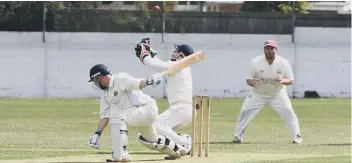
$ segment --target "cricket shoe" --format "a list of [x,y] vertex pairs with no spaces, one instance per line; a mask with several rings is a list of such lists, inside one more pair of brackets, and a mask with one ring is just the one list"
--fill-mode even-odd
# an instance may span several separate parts
[[291,142],[293,143],[291,144],[301,144],[303,140],[299,134],[298,134],[295,140]]
[[167,156],[163,159],[168,160],[175,160],[179,158],[180,157],[170,156],[171,155]]
[[178,153],[182,156],[185,156],[189,154],[191,150],[191,145],[182,145],[178,147],[180,148]]
[[128,158],[124,158],[121,160],[116,160],[110,159],[106,159],[106,162],[130,162],[130,159]]
[[178,154],[169,155],[164,158],[166,160],[175,160],[180,158],[185,155],[185,150],[181,148],[184,148],[181,146],[178,152],[176,153]]
[[232,143],[237,144],[239,144],[243,142],[236,136],[235,136],[233,141],[232,142]]
[[106,159],[106,162],[130,162],[130,156],[128,152],[126,150],[125,152],[124,150],[123,155],[121,160],[110,159]]
[[180,136],[187,138],[188,142],[187,144],[182,145],[185,149],[185,151],[183,151],[187,154],[182,155],[181,153],[182,156],[186,155],[190,155],[192,147],[192,137],[190,135],[186,134],[180,134]]

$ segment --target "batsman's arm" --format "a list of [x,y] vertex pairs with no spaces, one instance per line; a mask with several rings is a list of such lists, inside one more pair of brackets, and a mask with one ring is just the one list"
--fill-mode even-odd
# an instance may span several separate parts
[[169,62],[165,62],[160,60],[159,58],[155,56],[155,57],[148,56],[144,58],[143,61],[144,64],[154,69],[155,71],[160,72],[166,71],[169,65]]
[[98,134],[100,136],[102,132],[103,132],[105,128],[108,124],[109,123],[109,119],[107,118],[101,118],[97,129],[95,133],[96,134]]
[[104,98],[104,96],[101,96],[100,101],[100,120],[97,128],[95,134],[98,134],[100,136],[103,131],[108,124],[109,122],[108,116],[109,117],[110,112],[109,108],[110,109],[109,105]]
[[143,89],[147,87],[148,86],[146,80],[141,80],[139,85],[139,89]]
[[[159,74],[155,74],[152,76],[153,78],[144,79],[140,80],[139,87],[140,91],[141,90],[147,87],[148,86],[152,85],[154,86],[160,84],[162,78],[162,74],[161,73]],[[157,84],[155,83],[158,82]]]

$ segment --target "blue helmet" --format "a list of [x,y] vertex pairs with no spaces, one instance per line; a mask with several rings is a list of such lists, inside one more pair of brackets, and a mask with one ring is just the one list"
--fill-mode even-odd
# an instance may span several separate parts
[[181,52],[186,56],[188,56],[194,53],[194,51],[192,47],[186,44],[184,44],[178,45],[174,44],[175,49],[180,52]]
[[110,74],[110,70],[109,69],[106,65],[102,64],[98,64],[94,65],[90,70],[90,74],[89,72],[90,78],[91,79],[87,82],[96,82],[96,79],[99,78],[100,74],[101,75],[105,76]]
[[94,82],[98,87],[99,85],[100,89],[105,90],[108,88],[104,86],[100,83],[99,78],[100,80],[100,76],[105,76],[111,74],[109,69],[106,65],[102,64],[97,64],[95,65],[91,68],[89,73],[90,79],[88,82]]

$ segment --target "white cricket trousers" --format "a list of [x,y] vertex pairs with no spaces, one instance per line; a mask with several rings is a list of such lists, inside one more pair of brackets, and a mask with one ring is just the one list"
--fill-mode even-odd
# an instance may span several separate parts
[[238,120],[234,135],[236,137],[242,142],[244,138],[244,132],[246,128],[250,122],[259,112],[265,105],[269,104],[280,116],[284,120],[286,128],[288,128],[289,134],[292,140],[296,140],[298,134],[300,136],[300,129],[298,119],[292,107],[292,105],[288,95],[285,90],[281,90],[278,95],[270,98],[264,98],[259,94],[255,92],[251,92],[246,98],[244,102],[238,118]]
[[167,110],[166,110],[158,116],[155,124],[157,129],[157,132],[162,135],[167,137],[172,140],[178,144],[184,145],[190,143],[188,139],[185,137],[179,135],[174,131],[177,129],[185,127],[192,122],[192,107],[193,109],[192,103],[186,102],[176,102],[178,103],[171,104]]
[[137,107],[133,107],[128,109],[123,110],[123,111],[125,118],[125,122],[129,125],[136,127],[141,135],[148,141],[151,142],[157,142],[158,138],[157,132],[155,127],[154,124],[158,115],[158,108],[155,101],[154,100],[145,105]]

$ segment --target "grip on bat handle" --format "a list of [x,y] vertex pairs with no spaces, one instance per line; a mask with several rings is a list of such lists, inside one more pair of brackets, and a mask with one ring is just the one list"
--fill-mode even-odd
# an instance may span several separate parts
[[175,67],[171,67],[173,68],[169,67],[166,71],[162,72],[161,75],[170,75],[168,76],[175,74],[177,72],[178,72],[179,69]]
[[164,71],[160,74],[163,76],[168,74],[168,73],[167,69],[166,71]]
[[198,51],[200,52],[196,52],[199,54],[195,56],[196,61],[204,60],[204,53],[202,51]]

